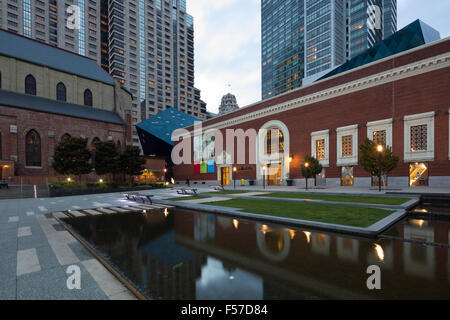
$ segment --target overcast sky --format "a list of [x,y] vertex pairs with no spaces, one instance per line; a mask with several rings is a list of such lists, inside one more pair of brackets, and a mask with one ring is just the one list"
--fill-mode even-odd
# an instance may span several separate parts
[[[229,92],[235,94],[241,107],[261,100],[261,17],[260,0],[187,0],[187,11],[194,17],[195,45],[195,84],[202,92],[201,97],[208,105],[208,110],[217,114],[222,96]],[[398,29],[402,28],[416,19],[420,19],[440,32],[442,38],[450,36],[450,0],[398,0]]]

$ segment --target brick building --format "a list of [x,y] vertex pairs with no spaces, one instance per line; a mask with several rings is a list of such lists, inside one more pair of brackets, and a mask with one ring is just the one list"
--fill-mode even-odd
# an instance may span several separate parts
[[51,165],[54,147],[67,136],[87,138],[90,148],[95,140],[114,141],[122,148],[131,141],[131,110],[132,96],[117,83],[93,60],[46,44],[4,31],[0,30],[0,104],[0,176],[0,180],[9,179],[11,183],[38,184],[45,183],[48,178],[56,175]]
[[[202,131],[219,130],[224,138],[223,153],[216,140],[199,136],[191,126],[181,137],[189,137],[193,146],[191,164],[183,163],[175,168],[176,181],[183,182],[188,179],[192,182],[229,185],[233,179],[246,181],[253,180],[260,185],[265,181],[273,185],[283,185],[289,177],[298,187],[306,184],[300,170],[306,155],[312,155],[320,160],[325,170],[318,177],[319,184],[370,187],[372,178],[360,165],[360,145],[367,137],[392,148],[394,154],[400,158],[398,167],[389,174],[388,184],[392,187],[423,186],[450,186],[450,121],[449,117],[450,99],[450,38],[431,42],[421,21],[416,22],[339,68],[339,73],[334,73],[312,84],[265,101],[256,103],[226,115],[204,122]],[[239,142],[233,135],[227,136],[227,130],[242,130],[248,133],[252,130],[257,132],[256,137],[248,138],[238,148]],[[215,153],[201,153],[205,141],[208,150],[208,141],[212,143]],[[237,157],[239,149],[245,150],[245,161],[238,161]],[[224,146],[233,141],[235,146],[230,149]],[[279,152],[273,153],[274,146]]]

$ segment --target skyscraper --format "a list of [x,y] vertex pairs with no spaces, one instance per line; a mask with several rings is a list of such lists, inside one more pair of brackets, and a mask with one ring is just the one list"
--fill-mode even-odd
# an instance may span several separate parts
[[[397,16],[396,0],[262,0],[262,98],[266,99],[300,87],[313,81],[333,68],[341,64],[395,32],[397,28],[396,16]],[[381,24],[380,28],[369,28],[367,24],[369,16],[369,6],[375,6],[379,9]]]
[[[170,107],[176,108],[200,120],[208,119],[211,115],[206,111],[206,103],[201,100],[200,90],[194,87],[194,19],[186,11],[186,0],[58,0],[3,0],[1,6],[1,27],[8,30],[51,44],[93,59],[133,94],[132,122],[133,126],[133,141],[137,146],[139,139],[134,125]],[[71,18],[74,14],[69,7],[74,4],[79,11],[79,28],[70,29]]]

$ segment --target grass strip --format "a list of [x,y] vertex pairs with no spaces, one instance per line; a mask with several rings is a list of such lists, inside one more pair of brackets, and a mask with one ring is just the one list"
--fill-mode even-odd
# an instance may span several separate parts
[[395,205],[401,205],[412,199],[410,198],[384,197],[365,196],[343,195],[326,195],[312,194],[290,193],[269,193],[271,194],[259,195],[261,197],[281,198],[294,199],[306,199],[339,202],[361,203],[368,204],[372,204]]
[[226,201],[202,203],[208,205],[241,209],[243,212],[260,214],[265,215],[326,223],[341,225],[366,228],[383,219],[392,214],[394,211],[372,208],[365,208],[345,206],[340,206],[325,204],[301,203],[266,200],[231,199]]

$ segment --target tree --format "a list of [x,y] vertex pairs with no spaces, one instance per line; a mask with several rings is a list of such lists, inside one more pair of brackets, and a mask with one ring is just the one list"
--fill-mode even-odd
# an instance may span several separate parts
[[92,166],[89,161],[91,157],[91,153],[87,148],[87,139],[70,137],[59,143],[55,148],[53,159],[54,159],[53,165],[52,165],[56,172],[62,175],[73,175],[81,178],[81,175],[88,174],[92,171]]
[[141,175],[144,170],[145,159],[140,155],[140,148],[133,146],[127,146],[125,151],[120,155],[120,166],[121,170],[119,171],[131,176],[131,184],[133,184],[133,180],[132,177],[137,175]]
[[[307,155],[306,155],[304,159],[304,163],[301,167],[302,175],[307,179],[314,177],[315,181],[315,186],[316,184],[316,176],[322,172],[323,168],[323,167],[317,159],[311,156]],[[307,162],[309,164],[308,168],[304,167]]]
[[[370,139],[366,138],[365,142],[360,146],[361,155],[360,162],[361,166],[373,177],[379,175],[379,153],[377,150],[377,144]],[[384,147],[382,154],[381,169],[382,167],[382,175],[388,175],[392,171],[398,167],[399,158],[393,154],[391,147]]]
[[115,174],[121,171],[120,160],[120,155],[116,144],[112,141],[108,141],[106,142],[99,142],[95,143],[95,161],[94,166],[95,170],[98,175]]

